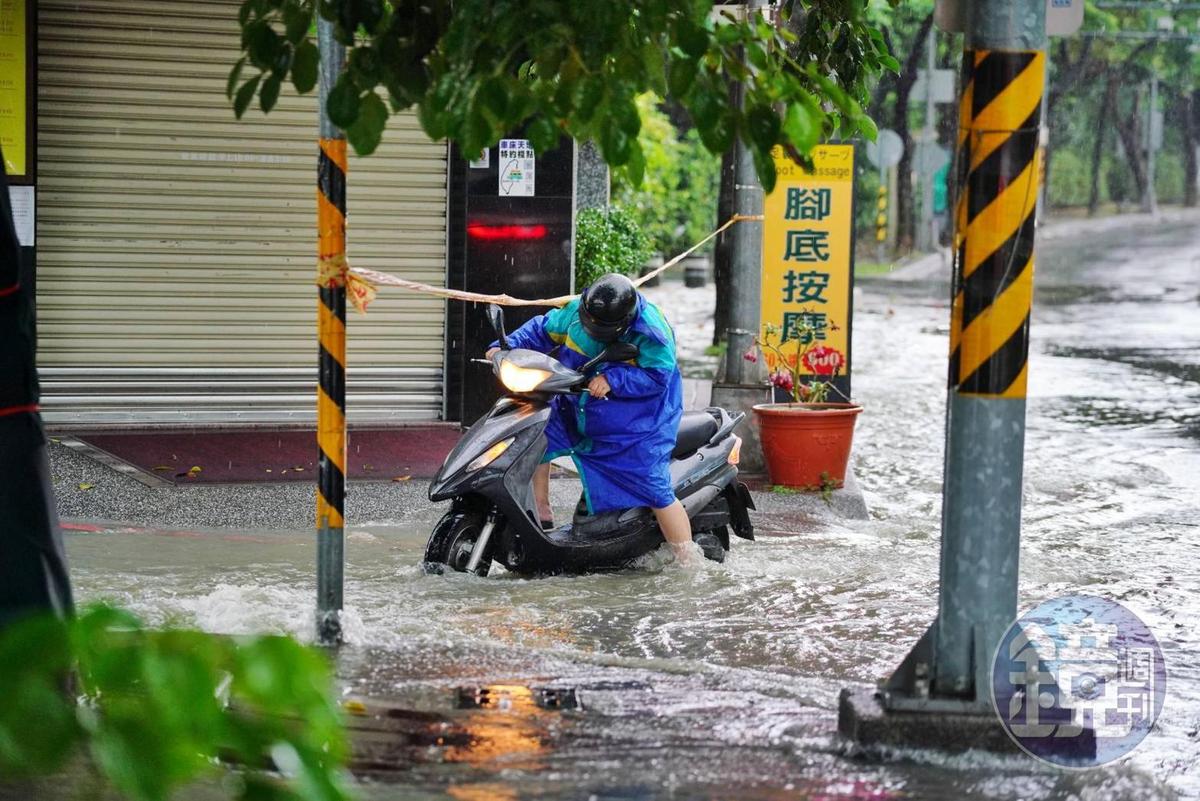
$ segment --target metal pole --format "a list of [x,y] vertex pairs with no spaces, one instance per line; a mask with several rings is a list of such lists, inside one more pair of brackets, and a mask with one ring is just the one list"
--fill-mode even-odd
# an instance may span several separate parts
[[876,261],[882,263],[886,260],[886,244],[888,224],[888,218],[890,214],[890,199],[888,195],[888,178],[884,160],[882,147],[878,147],[879,169],[879,187],[877,191],[876,214]]
[[926,155],[926,163],[921,165],[923,184],[921,223],[919,234],[918,249],[925,251],[933,250],[938,243],[933,229],[934,223],[933,205],[934,191],[934,172],[928,169],[930,152],[936,146],[934,120],[936,114],[933,92],[933,78],[936,65],[936,28],[931,25],[927,37],[927,74],[925,98],[925,118],[923,134],[923,151]]
[[1039,112],[1044,84],[1045,0],[976,0],[968,6],[960,114],[958,195],[943,499],[939,610],[933,625],[885,686],[886,704],[899,710],[919,699],[945,699],[945,709],[984,712],[989,709],[990,667],[993,649],[1016,614],[1029,326],[1032,294],[1034,221],[1038,184],[1037,155]]
[[[321,644],[336,645],[342,641],[340,614],[343,607],[344,555],[344,514],[346,443],[345,396],[346,333],[345,329],[346,301],[344,279],[325,270],[318,274],[318,379],[317,402],[318,486],[316,505],[317,543],[317,636]],[[321,67],[319,93],[320,100],[318,174],[318,250],[321,264],[337,266],[345,254],[345,234],[347,153],[345,135],[330,122],[326,113],[327,99],[343,68],[345,48],[333,38],[333,23],[318,18],[318,37]]]
[[[745,384],[753,377],[743,356],[752,346],[760,325],[761,302],[762,232],[760,223],[741,222],[732,228],[732,251],[729,305],[729,322],[725,369],[725,382],[729,384]],[[744,215],[761,215],[763,207],[763,191],[757,177],[751,152],[740,136],[735,143],[735,201],[737,213]],[[763,4],[763,0],[747,0],[746,15],[754,16]],[[738,101],[744,103],[744,95]]]
[[[1046,159],[1049,143],[1048,91],[1043,91],[1041,103],[1038,148],[1038,156],[1039,178],[1046,178]],[[1043,224],[1047,211],[1047,203],[1048,187],[1044,181],[1039,180],[1036,220],[1039,227]],[[1050,54],[1047,48],[1045,59],[1044,85],[1048,90],[1050,79]]]

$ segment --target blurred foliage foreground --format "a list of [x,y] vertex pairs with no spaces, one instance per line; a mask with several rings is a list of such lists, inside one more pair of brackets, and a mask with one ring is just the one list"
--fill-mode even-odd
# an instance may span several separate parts
[[[343,780],[347,746],[333,692],[330,667],[323,653],[282,637],[230,638],[183,630],[150,630],[129,613],[98,605],[67,621],[48,616],[23,619],[0,632],[0,682],[5,700],[0,705],[0,782],[56,773],[82,757],[96,780],[137,801],[167,799],[179,787],[203,778],[227,774],[226,765],[237,766],[220,784],[230,797],[252,801],[338,801],[349,798]],[[63,787],[58,798],[76,795]]]

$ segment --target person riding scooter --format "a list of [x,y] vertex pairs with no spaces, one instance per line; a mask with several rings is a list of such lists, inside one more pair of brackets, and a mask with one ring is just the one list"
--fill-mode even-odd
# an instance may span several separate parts
[[[628,277],[610,273],[601,277],[565,306],[533,319],[508,336],[509,346],[548,353],[557,349],[556,358],[569,369],[578,369],[603,352],[608,344],[619,341],[637,345],[639,356],[629,362],[601,364],[583,394],[557,396],[545,433],[548,443],[545,457],[534,477],[533,490],[544,528],[554,527],[549,499],[550,461],[561,456],[570,456],[579,469],[588,515],[640,506],[651,507],[664,537],[680,561],[690,561],[693,553],[691,523],[674,493],[669,468],[682,412],[682,379],[676,360],[674,333],[660,309],[639,293]],[[500,348],[495,341],[486,355],[491,359]]]

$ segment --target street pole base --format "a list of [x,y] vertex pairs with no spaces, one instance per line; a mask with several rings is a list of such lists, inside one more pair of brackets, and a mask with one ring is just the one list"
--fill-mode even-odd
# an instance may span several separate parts
[[758,423],[752,409],[754,405],[772,402],[771,388],[764,383],[748,384],[738,384],[717,382],[712,385],[711,404],[734,413],[743,411],[747,417],[734,431],[743,441],[739,468],[739,472],[754,475],[765,474],[766,469]]
[[323,646],[340,646],[343,642],[343,631],[340,619],[340,610],[317,611],[316,620],[317,642]]
[[954,753],[975,749],[998,753],[1019,753],[1020,749],[1009,735],[996,715],[967,710],[969,705],[961,704],[958,712],[931,702],[921,711],[894,711],[885,707],[879,691],[871,688],[844,688],[839,695],[838,731],[841,736],[868,750],[892,748],[928,749]]

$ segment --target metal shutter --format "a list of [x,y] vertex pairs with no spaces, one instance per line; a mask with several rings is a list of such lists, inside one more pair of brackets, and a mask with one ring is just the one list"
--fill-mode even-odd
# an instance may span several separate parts
[[[45,416],[54,423],[306,422],[315,418],[315,185],[317,113],[315,94],[299,99],[289,85],[269,117],[254,106],[238,123],[224,94],[226,76],[238,53],[237,0],[40,0],[39,10],[38,306]],[[445,282],[446,146],[429,141],[411,114],[393,116],[380,149],[368,159],[351,158],[348,180],[348,251],[351,262],[439,286]],[[348,408],[350,420],[437,420],[443,409],[444,302],[414,293],[384,290],[365,317],[349,311]]]

